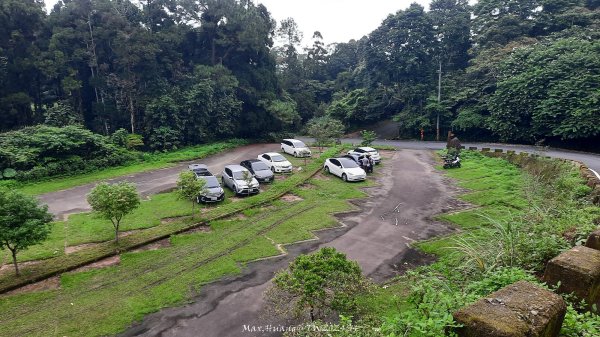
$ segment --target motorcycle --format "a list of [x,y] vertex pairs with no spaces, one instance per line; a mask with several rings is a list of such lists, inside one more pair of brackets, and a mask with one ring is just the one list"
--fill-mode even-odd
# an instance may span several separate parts
[[444,163],[443,168],[446,169],[455,168],[459,168],[461,167],[460,158],[458,155],[453,155],[455,156],[448,156],[444,157]]

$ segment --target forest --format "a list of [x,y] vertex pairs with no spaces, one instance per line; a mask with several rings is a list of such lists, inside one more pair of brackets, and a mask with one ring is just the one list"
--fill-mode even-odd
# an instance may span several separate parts
[[277,23],[266,7],[251,0],[61,0],[47,14],[43,0],[1,0],[0,5],[0,131],[2,140],[11,139],[12,146],[1,150],[0,159],[24,156],[15,149],[36,134],[59,137],[65,126],[73,134],[88,132],[119,139],[129,138],[138,149],[158,151],[231,138],[275,139],[287,134],[300,132],[312,118],[324,117],[340,120],[348,131],[359,130],[378,121],[392,119],[398,123],[400,138],[418,138],[421,130],[429,141],[436,138],[438,124],[442,140],[450,129],[465,139],[524,143],[589,145],[600,140],[600,0],[481,0],[472,6],[465,0],[433,0],[427,9],[415,3],[384,18],[378,28],[360,39],[326,45],[320,32],[311,32],[313,45],[301,48],[303,32],[292,17]]

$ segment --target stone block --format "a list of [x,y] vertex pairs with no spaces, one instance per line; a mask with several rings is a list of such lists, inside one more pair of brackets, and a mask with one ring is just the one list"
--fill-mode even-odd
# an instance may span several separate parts
[[503,151],[503,149],[494,149],[494,152],[498,153],[502,153]]
[[490,150],[490,148],[483,148],[482,147],[481,152],[489,152]]
[[471,147],[473,146],[469,147],[469,150],[474,151],[475,151],[479,148],[475,147]]
[[545,282],[552,285],[556,285],[560,282],[558,292],[567,294],[572,293],[581,300],[585,300],[588,305],[596,304],[600,307],[600,250],[596,250],[585,246],[577,246],[569,250],[564,252],[548,262],[543,278]]
[[600,229],[597,229],[597,230],[593,232],[588,236],[585,246],[596,250],[600,250]]
[[464,326],[454,330],[461,337],[555,337],[559,335],[566,311],[566,305],[562,297],[540,287],[525,281],[520,281],[495,292],[473,304],[454,313],[455,320]]

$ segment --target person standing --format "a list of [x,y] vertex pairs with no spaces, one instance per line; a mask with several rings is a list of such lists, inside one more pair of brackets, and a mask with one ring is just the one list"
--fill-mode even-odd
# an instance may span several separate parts
[[363,157],[359,159],[361,166],[365,172],[369,173],[368,172],[368,164],[369,162],[366,156],[363,156]]
[[459,155],[462,148],[462,144],[458,138],[455,134],[451,133],[449,136],[450,139],[447,143],[447,148],[448,154],[455,155],[453,156],[457,156]]
[[366,156],[368,160],[367,173],[373,173],[374,163],[374,162],[371,156],[371,155],[366,154],[368,155]]

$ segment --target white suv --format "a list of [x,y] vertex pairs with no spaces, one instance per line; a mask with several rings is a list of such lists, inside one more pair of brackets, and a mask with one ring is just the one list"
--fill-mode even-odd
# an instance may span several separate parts
[[311,151],[302,141],[294,139],[284,139],[281,143],[281,148],[283,152],[293,155],[295,157],[311,157]]
[[270,168],[273,173],[291,173],[293,168],[291,163],[282,155],[274,152],[267,153],[261,154],[256,157],[263,162]]
[[340,157],[338,158],[329,158],[325,161],[324,166],[324,170],[328,173],[335,175],[341,178],[346,182],[351,181],[362,181],[366,179],[366,172],[353,160],[349,158]]
[[361,157],[364,155],[369,154],[373,160],[375,164],[379,164],[381,161],[381,157],[379,153],[376,149],[369,147],[359,147],[355,149],[348,152],[349,155],[359,155],[357,156]]

